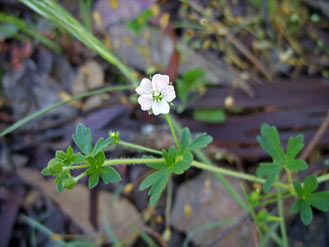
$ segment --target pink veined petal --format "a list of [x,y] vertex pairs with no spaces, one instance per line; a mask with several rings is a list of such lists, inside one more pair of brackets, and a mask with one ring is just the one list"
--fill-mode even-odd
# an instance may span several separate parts
[[139,86],[136,88],[136,92],[140,95],[147,94],[151,94],[152,92],[152,83],[149,79],[145,78],[143,78]]
[[170,102],[175,99],[176,96],[175,91],[173,86],[169,86],[162,91],[163,97],[167,102]]
[[152,82],[153,90],[158,91],[156,92],[161,92],[164,88],[168,86],[169,82],[169,76],[167,75],[155,74],[152,78]]
[[159,102],[153,102],[152,106],[152,110],[154,114],[155,115],[164,114],[168,114],[170,109],[169,104],[164,100],[163,100]]
[[141,95],[138,99],[139,104],[141,105],[141,109],[145,111],[150,110],[152,107],[153,102],[152,95],[152,94],[145,94]]

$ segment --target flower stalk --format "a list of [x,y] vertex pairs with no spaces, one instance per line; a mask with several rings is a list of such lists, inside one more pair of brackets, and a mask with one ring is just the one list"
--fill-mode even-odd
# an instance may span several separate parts
[[177,147],[180,147],[180,144],[176,135],[176,134],[175,130],[171,121],[170,115],[169,114],[165,114],[165,117],[167,121],[171,131],[173,137]]

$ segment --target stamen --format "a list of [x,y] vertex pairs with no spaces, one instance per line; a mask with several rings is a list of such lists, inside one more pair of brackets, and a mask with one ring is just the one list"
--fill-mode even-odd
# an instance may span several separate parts
[[153,91],[152,95],[153,97],[153,101],[158,102],[160,102],[162,100],[163,96],[162,96],[161,92]]

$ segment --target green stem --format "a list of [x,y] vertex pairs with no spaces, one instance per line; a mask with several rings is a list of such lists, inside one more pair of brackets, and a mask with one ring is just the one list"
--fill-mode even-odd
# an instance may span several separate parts
[[284,213],[283,204],[283,200],[281,192],[280,194],[280,189],[279,187],[277,188],[279,193],[278,193],[277,197],[278,213],[280,218],[281,218],[280,222],[280,226],[282,241],[282,246],[284,247],[288,247],[288,241],[286,229],[285,222]]
[[4,13],[0,13],[0,22],[11,23],[18,27],[21,31],[25,32],[28,35],[38,40],[43,44],[54,51],[60,54],[61,50],[61,49],[59,45],[55,42],[48,38],[42,35],[37,32],[37,27],[31,23],[27,23],[26,21],[19,18],[13,15],[9,15]]
[[170,114],[165,114],[165,117],[168,123],[173,136],[175,142],[178,149],[180,146],[180,144],[177,138],[176,133],[174,129],[173,125],[171,121],[171,119],[169,115]]
[[318,183],[321,183],[329,180],[329,172],[328,174],[324,174],[324,175],[318,177],[317,179]]
[[289,169],[285,168],[287,174],[288,180],[290,187],[291,190],[294,191],[292,176],[291,171]]
[[162,152],[161,151],[150,148],[135,144],[131,143],[130,143],[123,141],[120,140],[117,144],[130,148],[134,149],[148,152],[157,154],[162,155]]
[[[278,192],[274,192],[276,193],[266,194],[262,196],[260,196],[261,201],[262,200],[266,199],[268,200],[273,197],[277,197]],[[291,193],[291,190],[289,189],[281,192],[280,193],[282,194]]]
[[[196,161],[192,161],[192,166],[196,167],[197,168],[206,170],[224,175],[228,175],[229,176],[246,180],[261,183],[265,183],[265,180],[261,178],[252,175],[239,172],[211,165],[206,164]],[[157,163],[161,163],[165,162],[163,158],[126,158],[122,159],[111,159],[107,160],[102,164],[105,166],[110,166],[126,164],[128,165],[131,164],[138,164]],[[81,165],[71,166],[64,168],[67,170],[86,168],[89,167],[89,164],[83,164]],[[285,189],[289,189],[289,186],[278,182],[277,181],[274,185]]]
[[63,167],[64,172],[65,171],[68,170],[81,169],[85,168],[89,168],[91,166],[88,164],[80,164],[82,165],[78,165]]
[[172,205],[173,191],[173,186],[172,177],[170,177],[168,181],[167,192],[166,206],[165,211],[165,225],[166,227],[170,227],[170,215]]
[[[273,198],[275,199],[271,199],[266,201],[262,203],[261,202],[261,206],[263,206],[273,203],[277,202],[277,198]],[[284,199],[294,196],[293,194],[289,194],[285,195],[281,195],[281,199]]]
[[[265,183],[265,179],[260,178],[253,175],[243,173],[234,171],[227,169],[210,165],[205,164],[197,161],[192,161],[192,166],[202,169],[207,170],[214,172],[216,172],[221,174],[246,180],[261,183]],[[278,182],[274,184],[277,185],[275,186],[281,187],[286,189],[290,187],[286,185]]]
[[50,106],[40,110],[22,119],[4,130],[0,133],[0,137],[1,137],[15,130],[33,119],[43,114],[61,106],[69,103],[73,101],[81,99],[89,96],[106,93],[107,92],[126,90],[133,88],[132,86],[119,86],[115,87],[109,87],[97,90],[92,91],[73,97],[69,99]]
[[89,175],[85,172],[82,173],[76,177],[74,178],[77,183],[80,179],[81,179],[87,175]]
[[164,159],[161,158],[157,159],[152,159],[134,158],[129,158],[125,159],[115,159],[107,160],[102,164],[105,166],[120,165],[125,164],[129,165],[130,164],[139,164],[156,163],[161,163],[165,162]]

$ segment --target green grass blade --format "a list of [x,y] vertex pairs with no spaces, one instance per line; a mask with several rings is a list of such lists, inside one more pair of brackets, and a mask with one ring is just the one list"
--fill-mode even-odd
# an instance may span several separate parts
[[113,231],[110,226],[109,217],[108,218],[109,211],[114,202],[118,199],[124,187],[122,186],[119,187],[119,188],[115,190],[115,191],[111,197],[107,206],[107,209],[105,213],[105,217],[103,219],[103,224],[104,230],[106,235],[113,244],[116,245],[120,246],[120,242],[118,238],[115,235]]
[[90,0],[80,0],[79,2],[79,6],[80,16],[82,20],[83,24],[87,29],[89,31],[93,30],[92,29],[91,9],[91,5],[92,1]]
[[15,25],[16,26],[23,32],[36,39],[46,46],[50,49],[60,54],[61,50],[61,49],[59,45],[58,45],[54,42],[46,37],[42,35],[37,32],[37,28],[33,25],[32,24],[28,24],[23,20],[15,16],[6,14],[4,13],[0,13],[0,22],[10,23]]
[[149,247],[156,247],[158,246],[154,241],[151,236],[149,236],[146,232],[142,231],[140,233],[140,237],[142,238],[144,242],[148,244]]
[[125,65],[111,52],[107,49],[105,45],[84,27],[69,13],[54,1],[46,0],[19,0],[24,4],[42,16],[56,23],[57,25],[66,30],[75,37],[92,50],[102,57],[107,61],[115,66],[131,81],[132,85],[136,86],[138,83],[137,79],[133,75],[133,71]]
[[[48,237],[51,238],[54,233],[54,232],[49,229],[45,226],[43,225],[39,222],[27,216],[23,215],[20,216],[21,220],[22,220],[30,226],[36,229],[44,234]],[[57,242],[55,243],[62,245],[65,245],[65,242],[61,240],[57,240],[53,242]]]
[[280,237],[276,234],[277,229],[280,225],[280,223],[279,222],[275,222],[269,227],[265,230],[266,234],[264,236],[264,242],[265,246],[267,246],[267,242],[272,238],[278,245],[278,246],[282,246],[282,241]]
[[73,101],[77,100],[90,96],[104,93],[109,92],[116,91],[125,90],[133,88],[132,86],[117,86],[115,87],[109,87],[97,90],[91,91],[87,93],[82,94],[78,96],[73,97],[69,99],[50,106],[40,110],[20,120],[6,129],[4,130],[0,133],[0,137],[1,137],[9,133],[10,133],[23,125],[35,118],[43,114],[61,106],[69,103]]
[[213,228],[215,228],[223,226],[230,224],[234,224],[236,221],[237,220],[222,220],[220,221],[215,221],[206,223],[199,226],[190,231],[186,237],[183,243],[183,247],[188,247],[189,243],[190,242],[193,235],[198,233],[198,232]]

